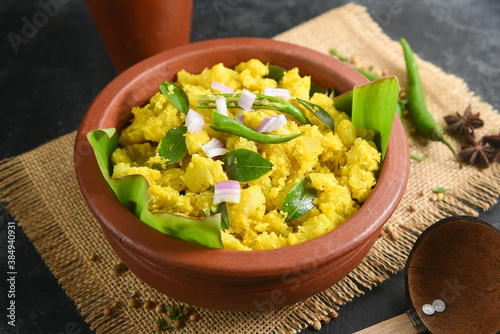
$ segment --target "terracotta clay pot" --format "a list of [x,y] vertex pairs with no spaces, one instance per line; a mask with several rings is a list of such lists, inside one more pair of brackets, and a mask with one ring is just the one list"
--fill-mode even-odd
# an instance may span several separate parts
[[349,91],[355,85],[367,83],[367,79],[347,65],[325,54],[287,43],[257,38],[232,38],[199,42],[165,51],[135,65],[118,76],[97,96],[82,120],[75,142],[75,166],[77,178],[83,195],[99,222],[109,243],[131,271],[147,283],[168,296],[193,305],[213,309],[238,311],[266,310],[298,302],[324,290],[340,280],[359,264],[375,242],[384,224],[397,207],[407,184],[410,163],[407,139],[401,121],[396,116],[385,160],[376,186],[371,196],[353,216],[332,232],[301,244],[274,250],[244,251],[209,249],[164,235],[143,223],[118,202],[102,176],[86,137],[90,130],[114,127],[120,132],[130,120],[132,107],[144,105],[159,89],[159,84],[166,80],[174,81],[177,72],[182,69],[192,73],[199,73],[205,68],[221,62],[230,67],[253,58],[286,68],[298,67],[302,75],[310,75],[315,83],[323,87],[332,87],[341,92]]
[[100,36],[117,72],[121,72],[130,66],[163,50],[189,43],[191,30],[193,0],[85,0]]

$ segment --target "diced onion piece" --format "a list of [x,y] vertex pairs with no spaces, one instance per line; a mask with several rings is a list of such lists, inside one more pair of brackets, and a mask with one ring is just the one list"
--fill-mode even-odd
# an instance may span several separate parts
[[270,117],[266,117],[259,125],[256,130],[258,132],[270,132],[282,127],[286,125],[287,121],[285,115],[281,114],[279,115]]
[[212,138],[209,142],[201,146],[204,151],[204,149],[217,148],[223,148],[224,146],[224,144],[217,139],[216,138]]
[[211,158],[223,155],[228,151],[220,141],[215,138],[213,138],[206,144],[201,146],[201,147],[203,151],[207,156],[207,157]]
[[228,152],[228,149],[224,148],[212,148],[204,151],[207,156],[207,157],[212,158],[221,156]]
[[244,115],[242,115],[240,116],[235,120],[238,122],[244,125]]
[[[244,125],[244,114],[245,110],[239,110],[235,112],[236,121],[237,121],[242,124]],[[251,111],[253,111],[252,109]]]
[[225,181],[219,181],[215,183],[215,187],[213,204],[218,204],[222,202],[227,202],[238,203],[240,202],[241,190],[240,185],[238,181],[230,180]]
[[219,82],[215,81],[214,80],[211,84],[212,89],[220,91],[224,93],[226,93],[230,94],[234,93],[234,90],[231,88]]
[[256,94],[253,93],[246,89],[243,89],[239,100],[238,103],[239,106],[248,111],[252,111],[252,106],[256,98]]
[[199,133],[202,129],[205,123],[202,115],[192,109],[189,109],[185,119],[185,123],[188,131],[191,133]]
[[216,100],[216,106],[217,112],[225,116],[228,116],[228,112],[226,103],[226,99],[223,97],[221,97]]
[[288,101],[291,96],[291,95],[288,89],[282,88],[265,88],[264,91],[264,95],[269,96],[280,98],[284,100]]

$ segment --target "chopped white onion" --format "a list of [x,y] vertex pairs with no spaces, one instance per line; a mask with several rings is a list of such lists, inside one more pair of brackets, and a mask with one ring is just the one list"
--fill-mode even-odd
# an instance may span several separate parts
[[253,93],[246,89],[243,89],[239,100],[238,103],[239,106],[248,111],[252,111],[252,106],[256,98],[256,94]]
[[226,99],[223,97],[221,97],[216,100],[216,106],[217,112],[225,116],[228,116],[228,112],[226,103]]
[[[244,115],[245,110],[244,110],[240,109],[242,110],[237,110],[235,114],[235,117],[238,118],[239,118],[239,117]],[[252,111],[253,113],[253,110]]]
[[203,151],[207,156],[207,157],[211,158],[223,155],[228,151],[220,141],[215,138],[213,138],[206,144],[201,146],[201,147]]
[[220,91],[224,93],[226,93],[230,94],[234,93],[234,90],[231,88],[219,82],[215,81],[214,80],[211,84],[212,89]]
[[205,150],[205,155],[206,153],[207,157],[212,158],[221,156],[228,152],[228,149],[224,148],[213,148]]
[[270,132],[282,127],[286,125],[287,121],[285,115],[281,114],[279,115],[270,117],[266,117],[259,125],[256,130],[258,132]]
[[240,202],[241,190],[240,185],[238,181],[230,180],[225,181],[219,181],[215,183],[214,197],[213,204],[218,204],[222,202],[227,202],[238,203]]
[[291,95],[288,89],[282,88],[265,88],[264,91],[264,95],[269,96],[280,98],[284,100],[288,101],[291,96]]
[[244,115],[242,115],[240,116],[235,120],[238,122],[244,125]]
[[209,142],[201,146],[204,151],[204,149],[217,148],[223,148],[224,146],[224,144],[217,139],[216,138],[212,138]]
[[185,123],[188,131],[192,133],[199,133],[202,129],[205,123],[202,115],[192,109],[189,109],[185,119]]

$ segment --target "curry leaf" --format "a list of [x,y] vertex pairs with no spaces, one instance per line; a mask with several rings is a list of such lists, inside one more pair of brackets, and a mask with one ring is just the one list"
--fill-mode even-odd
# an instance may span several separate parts
[[219,211],[221,215],[221,228],[224,229],[230,228],[231,224],[227,207],[227,202],[221,202],[218,207]]
[[146,178],[141,175],[130,175],[118,178],[112,177],[112,169],[110,159],[111,154],[118,146],[118,135],[115,129],[93,130],[87,136],[92,147],[102,174],[119,201],[121,203],[143,222],[155,229],[163,233],[192,243],[214,248],[223,248],[221,237],[221,215],[217,214],[209,217],[199,219],[195,219],[168,213],[153,213],[148,210],[149,193],[148,190],[149,186]]
[[279,82],[282,78],[285,75],[283,74],[287,71],[284,68],[269,64],[268,67],[268,74],[265,76],[263,77],[273,79],[277,82]]
[[297,98],[296,100],[308,110],[311,112],[326,125],[330,128],[333,133],[335,126],[335,125],[334,121],[331,115],[325,110],[322,107],[304,100]]
[[181,113],[187,114],[189,107],[189,100],[187,95],[185,91],[179,86],[173,82],[165,81],[160,86],[160,90],[174,105],[178,110]]
[[299,218],[311,210],[315,205],[313,202],[317,197],[317,190],[310,186],[310,181],[309,177],[305,177],[307,178],[302,179],[299,183],[292,188],[285,198],[282,207],[282,211],[286,213],[285,221],[288,222],[295,220]]
[[246,149],[237,149],[235,150],[231,150],[223,155],[222,160],[224,163],[223,167],[229,179],[241,182],[246,182],[254,180],[269,172],[273,168],[273,164],[256,152]]
[[157,154],[167,160],[166,167],[168,167],[174,164],[180,160],[187,150],[185,133],[187,132],[187,127],[181,126],[183,127],[172,127],[166,134],[160,143],[160,147]]

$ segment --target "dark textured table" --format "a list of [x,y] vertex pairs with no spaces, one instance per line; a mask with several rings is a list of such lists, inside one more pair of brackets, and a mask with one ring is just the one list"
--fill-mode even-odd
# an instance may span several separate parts
[[[83,0],[1,0],[0,8],[0,159],[18,155],[76,129],[87,107],[102,88],[116,75],[108,58]],[[367,7],[372,16],[392,39],[407,38],[416,52],[424,59],[463,79],[476,94],[496,108],[500,109],[500,3],[496,0],[425,1],[397,0],[369,1],[355,1]],[[0,333],[92,333],[74,304],[65,294],[21,228],[16,229],[16,327],[9,326],[5,317],[7,305],[7,225],[14,220],[4,208],[0,206],[0,236],[1,306]],[[194,1],[192,41],[223,37],[244,36],[271,37],[346,2],[318,0],[303,1],[227,0]],[[401,272],[372,290],[342,307],[339,312],[340,316],[321,329],[321,333],[351,333],[405,312],[408,308],[404,292],[404,278]],[[500,204],[481,214],[482,218],[500,227]],[[46,4],[57,2],[57,8],[44,21],[40,13]],[[23,26],[35,19],[41,20],[38,28],[31,31]],[[21,39],[13,39],[14,33]]]

